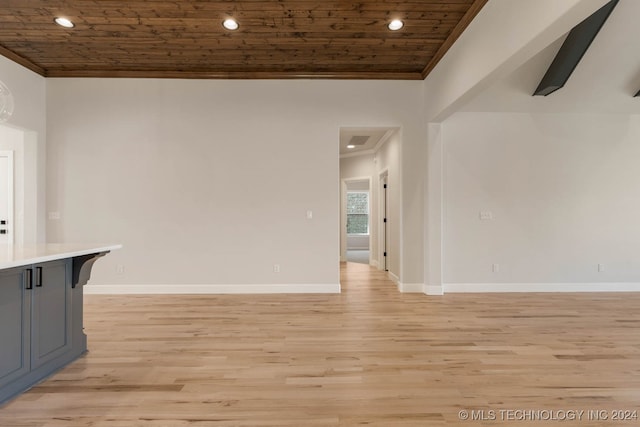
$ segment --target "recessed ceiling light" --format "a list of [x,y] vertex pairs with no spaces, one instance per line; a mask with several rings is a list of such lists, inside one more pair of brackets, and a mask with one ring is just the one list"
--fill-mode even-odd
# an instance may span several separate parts
[[62,17],[56,17],[54,20],[55,23],[63,27],[68,28],[72,28],[75,26],[73,22],[72,23],[69,19]]
[[348,150],[349,149],[351,149],[355,148],[355,145],[349,144],[351,145],[347,145]]
[[401,29],[404,25],[403,21],[402,21],[398,19],[394,19],[388,24],[388,28],[393,31],[396,31]]
[[227,29],[232,31],[238,29],[239,25],[234,19],[229,18],[224,21],[222,25]]

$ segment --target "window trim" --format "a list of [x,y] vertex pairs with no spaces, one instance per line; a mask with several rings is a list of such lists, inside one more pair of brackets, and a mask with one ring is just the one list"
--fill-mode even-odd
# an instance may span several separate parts
[[[371,236],[371,192],[364,190],[347,190],[346,195],[347,206],[348,206],[348,200],[350,194],[367,194],[367,233],[349,233],[347,228],[346,236]],[[345,207],[346,215],[346,221],[345,228],[348,224],[348,220],[349,216],[348,209],[349,208]],[[365,215],[363,214],[351,214],[352,215]]]

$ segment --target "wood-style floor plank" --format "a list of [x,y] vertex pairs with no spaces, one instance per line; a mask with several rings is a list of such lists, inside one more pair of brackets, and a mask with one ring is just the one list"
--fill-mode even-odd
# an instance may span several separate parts
[[[564,411],[602,411],[612,418],[612,410],[640,411],[640,294],[462,294],[431,297],[419,294],[400,294],[383,273],[359,264],[342,264],[342,295],[280,295],[86,296],[85,325],[91,352],[39,385],[0,408],[0,426],[15,427],[143,426],[147,427],[220,426],[433,426],[558,425],[567,426],[640,425],[640,421],[596,420],[586,412],[578,420],[509,420],[507,410],[547,411],[557,417]],[[485,420],[461,420],[462,410]]]

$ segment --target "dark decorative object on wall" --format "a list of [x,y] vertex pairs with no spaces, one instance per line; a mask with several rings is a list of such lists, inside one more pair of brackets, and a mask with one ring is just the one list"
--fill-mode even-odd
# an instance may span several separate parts
[[535,96],[539,95],[546,96],[563,87],[582,58],[618,2],[618,0],[612,0],[572,29],[567,36],[563,44],[533,95]]

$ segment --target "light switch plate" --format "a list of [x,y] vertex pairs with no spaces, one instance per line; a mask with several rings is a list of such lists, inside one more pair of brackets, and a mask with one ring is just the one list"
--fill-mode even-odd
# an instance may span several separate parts
[[480,213],[479,215],[481,220],[492,220],[493,218],[492,212],[490,211],[480,211]]

